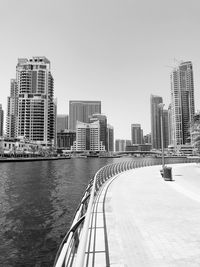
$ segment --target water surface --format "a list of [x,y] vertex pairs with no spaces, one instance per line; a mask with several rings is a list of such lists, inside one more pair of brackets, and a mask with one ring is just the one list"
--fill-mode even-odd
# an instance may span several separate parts
[[1,240],[0,245],[0,266],[8,267],[15,266],[21,267],[26,266],[34,266],[39,267],[52,266],[56,252],[62,239],[62,235],[66,233],[70,226],[76,209],[80,200],[89,181],[98,169],[106,164],[118,161],[120,159],[104,159],[93,158],[89,159],[72,159],[51,161],[0,163],[0,236]]

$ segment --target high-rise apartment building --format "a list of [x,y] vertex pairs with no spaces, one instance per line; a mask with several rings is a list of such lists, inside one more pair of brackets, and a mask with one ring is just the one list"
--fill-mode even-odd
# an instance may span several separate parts
[[58,114],[57,117],[57,133],[68,129],[68,115],[60,114]]
[[89,123],[90,119],[90,116],[94,114],[101,114],[101,101],[81,101],[75,100],[73,101],[69,101],[69,129],[72,130],[76,130],[76,125],[77,121],[88,123]]
[[172,131],[172,142],[174,146],[185,144],[190,142],[189,137],[190,139],[189,126],[192,120],[195,112],[194,97],[194,91],[193,72],[192,61],[187,62],[182,62],[178,67],[174,68],[171,74],[171,101],[172,123],[171,127]]
[[107,117],[105,115],[101,114],[94,114],[90,116],[90,122],[99,121],[100,127],[100,140],[105,147],[106,152],[108,148],[107,139]]
[[3,131],[4,119],[4,112],[2,108],[2,104],[0,104],[0,137],[4,136],[3,135]]
[[153,95],[152,94],[150,98],[151,116],[151,136],[152,148],[157,149],[161,149],[161,109],[160,104],[164,103],[162,97]]
[[91,123],[89,123],[77,122],[76,129],[76,140],[73,145],[72,150],[77,151],[86,151],[90,152],[90,151],[94,152],[105,151],[105,147],[100,140],[100,125],[99,121],[95,121]]
[[132,144],[143,144],[143,130],[141,129],[141,125],[139,124],[131,124],[131,138]]
[[54,83],[51,71],[50,61],[44,57],[33,57],[32,59],[28,59],[24,58],[18,59],[18,63],[16,69],[16,80],[18,92],[18,116],[17,131],[17,135],[25,138],[32,141],[38,141],[42,143],[49,144],[55,144],[55,114],[54,91]]
[[16,79],[11,79],[10,86],[10,95],[7,99],[7,107],[6,126],[6,136],[10,138],[16,138],[17,136],[17,129],[18,111],[18,89]]

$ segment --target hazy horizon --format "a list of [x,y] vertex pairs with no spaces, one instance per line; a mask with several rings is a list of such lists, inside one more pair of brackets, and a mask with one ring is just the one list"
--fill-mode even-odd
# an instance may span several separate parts
[[[68,114],[69,100],[89,100],[102,101],[102,113],[106,115],[109,123],[115,128],[115,139],[131,139],[131,124],[140,123],[145,135],[150,132],[150,94],[162,96],[167,109],[170,102],[170,73],[173,67],[180,61],[192,61],[194,74],[195,109],[200,111],[200,39],[199,32],[200,18],[199,14],[200,6],[199,1],[164,1],[154,0],[150,1],[112,0],[90,1],[44,0],[26,1],[4,0],[0,2],[1,7],[0,26],[2,37],[0,55],[1,59],[0,64],[1,77],[0,81],[1,95],[0,100],[6,115],[7,105],[7,97],[10,93],[10,79],[15,78],[18,58],[30,58],[34,56],[46,56],[51,62],[51,71],[54,78],[54,95],[57,100],[57,114]],[[6,116],[4,117],[4,126],[6,122]]]

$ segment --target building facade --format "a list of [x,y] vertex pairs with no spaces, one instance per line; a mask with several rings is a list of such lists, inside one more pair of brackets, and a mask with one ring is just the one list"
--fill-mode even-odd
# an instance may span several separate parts
[[199,155],[200,153],[200,111],[198,111],[194,116],[192,121],[191,124],[191,128],[190,126],[191,132],[191,145],[193,146],[193,150],[194,154],[195,154]]
[[71,145],[72,147],[75,140],[76,142],[76,133],[75,131],[65,130],[63,131],[61,131],[57,133],[57,148],[68,150],[71,150]]
[[90,116],[92,116],[94,114],[101,114],[101,101],[81,101],[75,100],[73,101],[69,101],[69,129],[72,130],[76,130],[76,125],[77,121],[88,123],[90,122]]
[[28,59],[24,58],[18,59],[18,63],[16,69],[16,80],[18,92],[18,107],[17,130],[17,136],[23,137],[28,140],[33,141],[37,141],[46,144],[55,144],[55,114],[54,91],[54,81],[51,73],[51,69],[50,62],[47,58],[43,57],[33,57],[32,59]]
[[11,79],[10,84],[10,95],[7,99],[7,106],[6,125],[6,136],[9,138],[16,138],[17,136],[17,131],[18,113],[18,89],[16,79]]
[[107,135],[107,117],[105,115],[101,114],[94,114],[90,116],[90,122],[92,122],[99,121],[100,127],[100,140],[104,146],[106,151],[108,150]]
[[64,131],[68,129],[68,115],[60,114],[58,114],[57,117],[57,133],[62,132],[60,131]]
[[1,138],[4,134],[3,130],[4,124],[4,112],[2,108],[2,104],[0,104],[0,136]]
[[132,144],[143,144],[143,130],[141,129],[141,125],[139,124],[131,124],[131,138]]
[[134,144],[136,145],[126,146],[126,152],[136,151],[140,152],[141,151],[149,152],[151,150],[152,146],[151,144]]
[[168,108],[168,141],[169,145],[173,145],[172,130],[172,114],[171,103]]
[[115,151],[118,152],[124,152],[126,151],[126,147],[129,146],[131,146],[131,140],[120,139],[116,139],[115,142]]
[[114,150],[114,127],[108,124],[107,127],[107,141],[108,147],[107,151],[109,152],[113,152]]
[[91,123],[87,123],[79,122],[78,120],[76,127],[76,140],[73,145],[72,150],[75,151],[94,152],[105,151],[105,147],[100,139],[100,125],[99,121],[96,121]]
[[168,110],[163,109],[163,144],[164,148],[168,148],[169,142],[169,131],[168,116]]
[[161,149],[161,111],[160,104],[164,103],[162,97],[153,95],[151,95],[150,99],[150,103],[151,113],[150,111],[151,117],[151,136],[152,148],[155,149]]
[[151,134],[150,133],[145,135],[144,136],[144,144],[151,144]]
[[172,139],[172,144],[176,147],[179,145],[190,143],[190,136],[189,127],[192,120],[195,112],[194,97],[194,91],[193,72],[192,61],[182,62],[178,67],[174,68],[170,76],[171,80],[171,108],[172,116],[171,120],[172,126],[171,124],[172,135],[171,133]]

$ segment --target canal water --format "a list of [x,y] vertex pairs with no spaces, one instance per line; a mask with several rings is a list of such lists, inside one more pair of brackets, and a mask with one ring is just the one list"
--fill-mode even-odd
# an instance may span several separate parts
[[71,159],[52,161],[24,162],[0,163],[0,259],[0,266],[7,267],[19,267],[28,266],[41,267],[52,266],[54,261],[55,255],[63,236],[67,231],[71,224],[75,211],[89,181],[100,167],[113,162],[117,162],[121,159],[92,158],[88,159],[77,158]]

